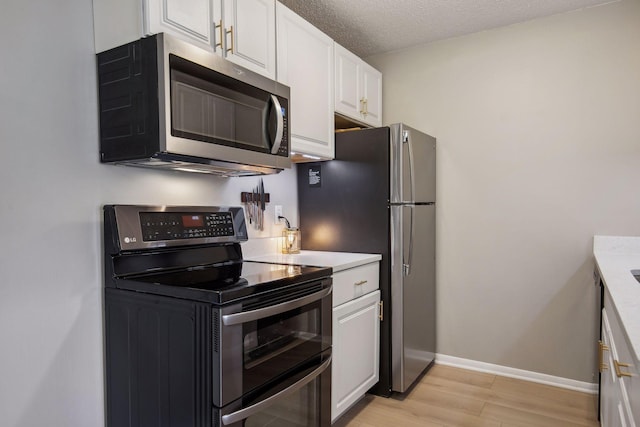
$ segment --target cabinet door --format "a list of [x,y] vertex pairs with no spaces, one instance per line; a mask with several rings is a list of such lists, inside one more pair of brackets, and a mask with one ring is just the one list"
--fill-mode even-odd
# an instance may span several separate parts
[[362,396],[367,390],[378,382],[379,376],[379,312],[380,290],[373,292],[339,306],[333,309],[333,347],[332,376],[332,422]]
[[[224,43],[225,56],[232,62],[273,79],[276,77],[275,0],[215,0],[223,1]],[[220,37],[217,33],[215,37]]]
[[365,101],[364,112],[364,121],[368,124],[377,127],[382,125],[382,74],[377,70],[364,62],[362,65],[362,96]]
[[290,115],[291,149],[298,154],[306,154],[332,160],[334,156],[334,77],[333,43],[332,39],[277,1],[276,8],[277,38],[277,80],[291,88]]
[[213,26],[211,0],[143,0],[143,5],[145,9],[144,18],[144,31],[146,35],[166,32],[175,35],[199,46],[211,50]]
[[607,308],[608,302],[605,298],[605,307],[602,311],[602,339],[604,347],[601,351],[602,364],[601,369],[601,423],[603,427],[635,426],[635,419],[632,409],[633,402],[637,402],[638,395],[633,395],[633,381],[637,376],[634,365],[619,367],[620,372],[628,373],[632,376],[618,376],[616,372],[616,362],[620,362],[621,358],[626,361],[630,360],[627,350],[626,343],[621,335],[620,325],[617,320],[615,310],[611,307]]
[[382,126],[382,74],[354,54],[335,43],[335,111],[350,118],[374,127]]
[[335,74],[335,111],[348,117],[360,120],[363,106],[363,99],[361,91],[362,86],[360,81],[362,73],[361,68],[362,63],[361,59],[335,42],[334,46]]

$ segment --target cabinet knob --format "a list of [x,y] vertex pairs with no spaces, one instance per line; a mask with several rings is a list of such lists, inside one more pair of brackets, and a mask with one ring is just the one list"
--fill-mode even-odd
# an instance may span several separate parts
[[362,280],[364,281],[355,282],[354,285],[357,286],[363,285],[367,283],[367,280]]

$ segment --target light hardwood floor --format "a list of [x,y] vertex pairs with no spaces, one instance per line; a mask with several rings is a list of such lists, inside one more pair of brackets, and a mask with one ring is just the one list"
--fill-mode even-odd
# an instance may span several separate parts
[[599,426],[597,419],[597,396],[540,384],[435,364],[407,394],[389,398],[367,395],[336,422],[333,427],[424,427],[474,426],[511,427]]

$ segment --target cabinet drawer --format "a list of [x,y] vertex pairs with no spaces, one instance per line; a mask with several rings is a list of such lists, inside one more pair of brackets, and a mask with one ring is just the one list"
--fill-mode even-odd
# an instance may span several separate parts
[[337,272],[333,274],[333,295],[332,306],[335,307],[346,302],[367,294],[379,288],[379,262],[375,262]]

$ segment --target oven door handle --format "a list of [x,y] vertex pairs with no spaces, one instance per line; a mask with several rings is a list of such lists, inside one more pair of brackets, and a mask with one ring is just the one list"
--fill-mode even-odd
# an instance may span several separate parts
[[330,355],[329,358],[318,367],[306,376],[297,382],[283,390],[255,404],[235,412],[222,416],[222,423],[225,425],[229,425],[247,418],[257,413],[262,411],[273,404],[277,401],[297,391],[312,381],[324,372],[330,365],[332,357]]
[[222,317],[223,324],[226,326],[236,325],[268,317],[298,308],[321,299],[330,294],[332,290],[332,286],[315,293],[296,299],[267,307],[250,311],[224,315]]

